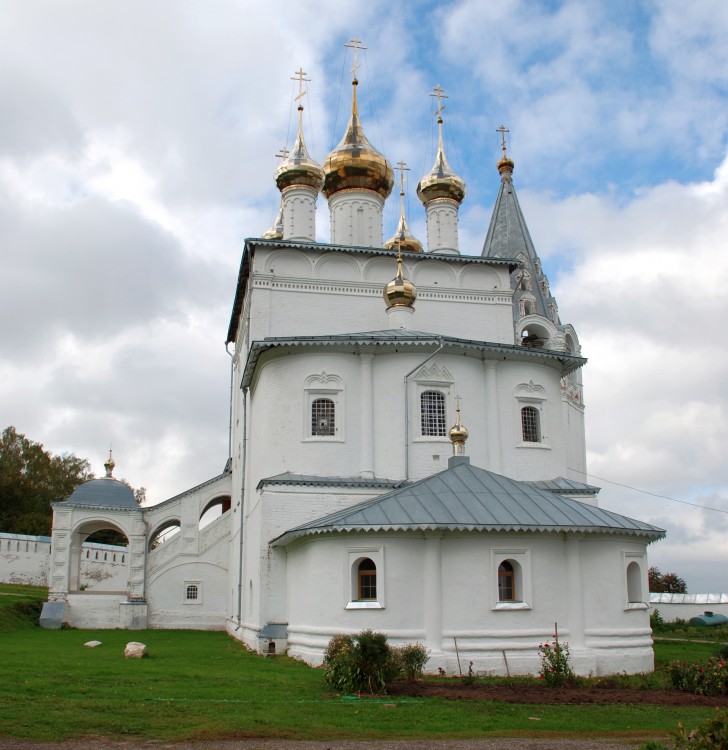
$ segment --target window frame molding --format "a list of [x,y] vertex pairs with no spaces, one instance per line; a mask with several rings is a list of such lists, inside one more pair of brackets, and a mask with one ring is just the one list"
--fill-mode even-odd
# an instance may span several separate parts
[[[338,375],[324,371],[307,376],[304,382],[303,415],[303,431],[302,442],[345,442],[345,412],[344,383],[342,378]],[[333,402],[334,408],[334,435],[312,435],[312,417],[313,403],[319,399],[327,399]]]
[[[532,590],[531,548],[499,548],[490,549],[491,583],[491,610],[496,611],[516,611],[531,610]],[[501,562],[509,561],[514,568],[514,594],[521,598],[511,601],[500,601],[499,596],[499,567]]]
[[[370,545],[368,546],[353,546],[345,548],[344,559],[344,580],[345,584],[344,597],[344,610],[362,610],[385,609],[384,545]],[[376,578],[377,600],[358,600],[359,588],[359,564],[367,558],[372,560],[376,568]]]

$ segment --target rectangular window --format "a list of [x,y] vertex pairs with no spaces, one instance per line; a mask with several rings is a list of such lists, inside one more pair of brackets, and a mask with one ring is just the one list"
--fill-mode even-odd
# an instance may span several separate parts
[[445,397],[440,391],[423,391],[420,396],[421,416],[421,432],[423,436],[446,436],[446,424]]
[[541,438],[540,434],[539,415],[537,408],[532,406],[526,406],[521,409],[522,432],[523,442],[540,442]]
[[333,436],[335,433],[335,404],[331,399],[323,398],[319,398],[312,401],[311,414],[311,436]]

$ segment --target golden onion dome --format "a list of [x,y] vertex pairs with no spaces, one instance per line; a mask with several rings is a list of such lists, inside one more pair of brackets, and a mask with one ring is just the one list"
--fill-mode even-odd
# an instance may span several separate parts
[[455,454],[463,455],[464,451],[464,444],[469,436],[469,431],[463,426],[461,422],[459,402],[459,396],[456,411],[456,424],[450,429],[449,434],[450,441],[452,442]]
[[283,217],[283,201],[281,197],[281,204],[277,215],[273,224],[262,236],[263,239],[269,239],[276,240],[283,239],[284,232]]
[[418,196],[425,207],[430,201],[440,198],[444,198],[452,200],[459,204],[464,200],[466,193],[466,187],[464,182],[451,168],[446,158],[443,145],[442,130],[442,118],[438,116],[439,138],[438,152],[432,170],[420,180],[417,189]]
[[292,186],[309,186],[318,192],[323,185],[324,175],[321,166],[310,157],[305,144],[302,131],[302,116],[303,107],[299,105],[299,125],[297,137],[292,150],[275,171],[276,184],[281,191]]
[[384,249],[394,249],[399,245],[401,248],[402,252],[423,252],[423,244],[413,236],[405,224],[405,231],[402,231],[400,226],[394,236],[384,243]]
[[404,182],[404,171],[406,171],[406,166],[404,162],[399,162],[397,169],[401,170],[400,181],[400,216],[398,225],[394,235],[383,244],[386,249],[396,249],[398,246],[402,252],[422,252],[423,248],[422,243],[412,235],[406,219],[404,197],[405,199]]
[[393,185],[393,171],[385,157],[371,145],[365,135],[359,118],[356,93],[358,82],[355,78],[353,82],[352,112],[347,129],[339,145],[328,155],[323,164],[324,180],[322,191],[327,199],[338,192],[348,189],[362,189],[374,191],[386,199],[391,192]]
[[390,281],[385,287],[383,294],[387,308],[395,307],[399,306],[404,307],[413,307],[417,294],[416,286],[410,281],[403,276],[401,248],[398,249],[397,270],[395,278]]
[[510,176],[514,170],[514,164],[513,160],[506,156],[504,156],[497,162],[497,168],[502,177],[505,176],[511,177]]

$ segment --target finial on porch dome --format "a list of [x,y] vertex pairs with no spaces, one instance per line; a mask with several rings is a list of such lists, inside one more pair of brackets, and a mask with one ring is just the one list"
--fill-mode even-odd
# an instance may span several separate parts
[[109,449],[109,455],[107,459],[104,464],[105,469],[106,473],[105,474],[105,478],[113,478],[112,475],[113,470],[115,467],[115,463],[112,456],[112,449]]
[[401,250],[411,252],[422,252],[423,248],[422,243],[412,235],[407,222],[405,212],[405,191],[404,187],[405,181],[404,171],[410,171],[405,162],[400,161],[395,168],[400,174],[400,194],[401,206],[399,222],[394,235],[383,244],[386,249],[394,249],[398,243]]
[[510,132],[503,124],[495,131],[501,133],[501,147],[503,155],[497,164],[497,168],[503,181],[510,180],[512,174],[514,170],[514,161],[507,156],[507,154],[505,134]]
[[449,430],[449,437],[453,445],[453,456],[465,456],[465,443],[469,436],[469,431],[461,424],[460,405],[461,396],[456,396],[456,424]]

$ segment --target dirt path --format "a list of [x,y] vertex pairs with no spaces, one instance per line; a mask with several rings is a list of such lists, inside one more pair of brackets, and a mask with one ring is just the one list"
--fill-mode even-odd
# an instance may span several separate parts
[[456,740],[327,741],[247,740],[234,740],[172,743],[149,741],[97,739],[71,740],[65,742],[41,743],[28,741],[0,739],[0,747],[4,750],[635,750],[646,740],[632,737],[619,740],[612,738],[566,739],[512,738]]

